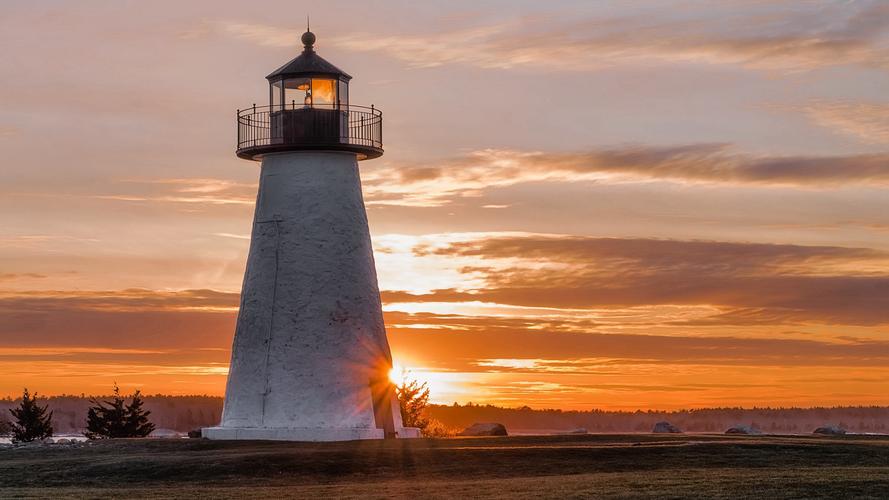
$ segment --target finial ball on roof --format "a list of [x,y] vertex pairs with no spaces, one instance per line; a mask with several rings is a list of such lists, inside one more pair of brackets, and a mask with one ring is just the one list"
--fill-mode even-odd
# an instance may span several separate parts
[[310,31],[306,31],[301,38],[302,43],[307,47],[311,47],[315,43],[316,39],[315,34]]

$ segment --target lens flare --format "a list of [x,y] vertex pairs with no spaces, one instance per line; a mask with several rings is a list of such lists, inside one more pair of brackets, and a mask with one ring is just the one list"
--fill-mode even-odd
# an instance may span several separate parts
[[403,382],[404,374],[404,369],[398,362],[393,362],[392,368],[388,371],[388,376],[392,384],[399,385]]

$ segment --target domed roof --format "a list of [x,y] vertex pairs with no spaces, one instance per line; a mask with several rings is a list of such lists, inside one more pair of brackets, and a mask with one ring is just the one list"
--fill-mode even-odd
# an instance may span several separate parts
[[266,77],[269,80],[277,80],[285,78],[315,76],[329,76],[349,81],[352,77],[320,56],[314,51],[313,46],[315,40],[315,36],[310,30],[303,34],[301,39],[304,44],[304,49],[301,54],[276,70]]

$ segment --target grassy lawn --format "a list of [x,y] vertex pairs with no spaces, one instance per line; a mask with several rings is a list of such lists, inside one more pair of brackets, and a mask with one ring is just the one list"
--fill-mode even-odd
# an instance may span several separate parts
[[622,497],[879,498],[889,497],[889,439],[878,437],[734,437],[710,435],[590,435],[571,436],[382,441],[335,443],[227,442],[199,440],[114,440],[74,449],[54,446],[0,450],[0,497],[128,497],[132,498],[313,497],[379,498],[396,496],[409,497],[512,498],[522,496],[551,498]]

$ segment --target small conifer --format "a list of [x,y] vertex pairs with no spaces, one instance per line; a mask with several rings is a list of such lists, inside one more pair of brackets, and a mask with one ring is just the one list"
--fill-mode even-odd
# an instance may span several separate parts
[[37,392],[32,397],[27,388],[24,388],[22,400],[18,408],[9,409],[15,420],[12,424],[11,434],[13,442],[29,442],[43,439],[51,437],[53,433],[53,429],[51,423],[53,412],[47,413],[47,405],[41,406],[37,403]]
[[90,399],[93,404],[88,410],[87,419],[87,431],[83,434],[90,439],[147,437],[156,427],[147,419],[151,412],[142,408],[143,402],[140,391],[135,392],[129,405],[126,404],[126,398],[120,394],[120,388],[115,384],[112,399],[100,402],[95,399]]

